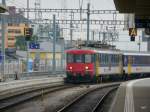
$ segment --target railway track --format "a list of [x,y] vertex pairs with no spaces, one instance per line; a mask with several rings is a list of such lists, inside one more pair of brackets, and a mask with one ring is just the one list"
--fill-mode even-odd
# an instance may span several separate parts
[[119,85],[110,85],[108,86],[101,87],[93,89],[92,89],[82,94],[67,105],[62,108],[56,112],[99,112],[100,109],[104,101],[111,92],[117,89]]
[[117,90],[118,87],[115,87],[113,88],[109,90],[108,89],[108,93],[107,91],[101,99],[100,101],[99,99],[99,101],[96,105],[94,109],[93,108],[92,112],[104,112],[103,109],[104,102],[110,94],[116,90]]
[[9,97],[5,98],[0,100],[0,112],[4,112],[3,111],[11,108],[21,103],[23,103],[37,97],[41,97],[39,96],[43,97],[43,95],[48,94],[48,93],[57,91],[69,88],[76,87],[73,85],[59,85],[55,86],[42,88],[36,90],[30,91],[24,93]]

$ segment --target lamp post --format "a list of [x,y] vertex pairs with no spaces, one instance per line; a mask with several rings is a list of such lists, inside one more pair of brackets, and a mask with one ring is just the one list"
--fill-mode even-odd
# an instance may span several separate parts
[[57,16],[53,15],[53,74],[57,73],[56,72],[56,58],[55,54],[56,50],[55,52],[56,48],[56,17]]
[[139,40],[138,44],[139,48],[139,53],[141,50],[141,37],[139,35]]
[[90,26],[90,3],[88,3],[87,8],[87,39],[86,46],[88,46],[89,42],[89,38]]
[[[2,15],[2,24],[1,22],[2,28],[2,33],[1,31],[2,35],[2,47],[1,45],[2,55],[1,53],[2,57],[2,69],[1,80],[4,81],[6,80],[5,73],[5,29],[6,31],[5,24],[5,15]],[[5,13],[6,11],[5,6],[6,8],[6,4],[5,0],[2,0],[2,5],[4,6],[0,7],[1,12],[0,10],[0,12]]]

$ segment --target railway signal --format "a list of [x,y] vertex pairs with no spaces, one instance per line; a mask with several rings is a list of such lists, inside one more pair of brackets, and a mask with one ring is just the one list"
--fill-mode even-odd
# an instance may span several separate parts
[[24,28],[24,33],[26,41],[30,41],[33,34],[33,28]]
[[131,36],[130,39],[130,41],[135,41],[135,36]]
[[137,36],[137,29],[135,28],[129,28],[129,33],[130,39],[131,41],[135,41],[135,36]]

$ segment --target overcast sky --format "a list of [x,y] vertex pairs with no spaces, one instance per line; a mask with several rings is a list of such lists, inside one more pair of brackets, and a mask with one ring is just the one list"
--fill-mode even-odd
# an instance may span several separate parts
[[[82,0],[38,0],[41,1],[41,8],[65,8],[63,7],[68,8],[79,8],[79,1],[82,1]],[[87,8],[87,3],[88,3],[92,4],[90,5],[90,9],[105,10],[115,10],[115,6],[113,0],[83,0],[83,4],[82,6],[84,10],[85,9]],[[7,1],[7,5],[15,5],[17,7],[22,8],[26,8],[27,6],[27,0],[5,0]],[[108,19],[106,20],[111,19],[112,21],[112,14],[110,18],[110,15],[104,15],[106,16],[102,15],[98,16],[99,15],[91,15],[91,18],[98,19]],[[35,7],[35,1],[39,1],[37,0],[29,0],[30,2],[30,7],[33,8]],[[84,18],[87,16],[83,14],[83,18]],[[46,16],[48,15],[43,16],[47,18],[45,19],[48,19]],[[34,15],[30,14],[30,17]],[[48,17],[50,17],[50,16],[49,14]],[[51,14],[52,16],[52,13]]]
[[[65,6],[68,8],[78,8],[79,6],[79,0],[46,0],[41,0],[42,8],[61,8]],[[83,0],[83,7],[86,8],[86,4],[89,2],[91,3],[92,7],[92,9],[115,9],[115,7],[113,1],[114,0]],[[7,1],[7,5],[16,5],[18,7],[22,7],[20,8],[26,7],[26,4],[27,0],[5,0]],[[30,2],[30,7],[34,7],[35,0],[29,0]],[[64,1],[65,1],[67,2],[65,3]]]

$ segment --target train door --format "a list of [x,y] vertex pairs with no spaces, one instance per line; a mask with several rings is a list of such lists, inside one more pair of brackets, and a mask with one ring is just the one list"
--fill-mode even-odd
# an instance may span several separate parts
[[131,72],[132,68],[132,56],[128,56],[128,75],[131,75],[132,70]]
[[119,54],[119,71],[120,75],[123,75],[123,55],[121,54]]
[[95,71],[96,79],[97,83],[100,82],[100,54],[96,53],[98,54],[95,54]]
[[112,57],[110,53],[108,56],[108,60],[109,70],[110,72],[112,67],[111,57]]
[[100,74],[99,75],[99,71],[100,63],[99,65],[100,61],[99,54],[96,54],[96,76],[97,78]]

